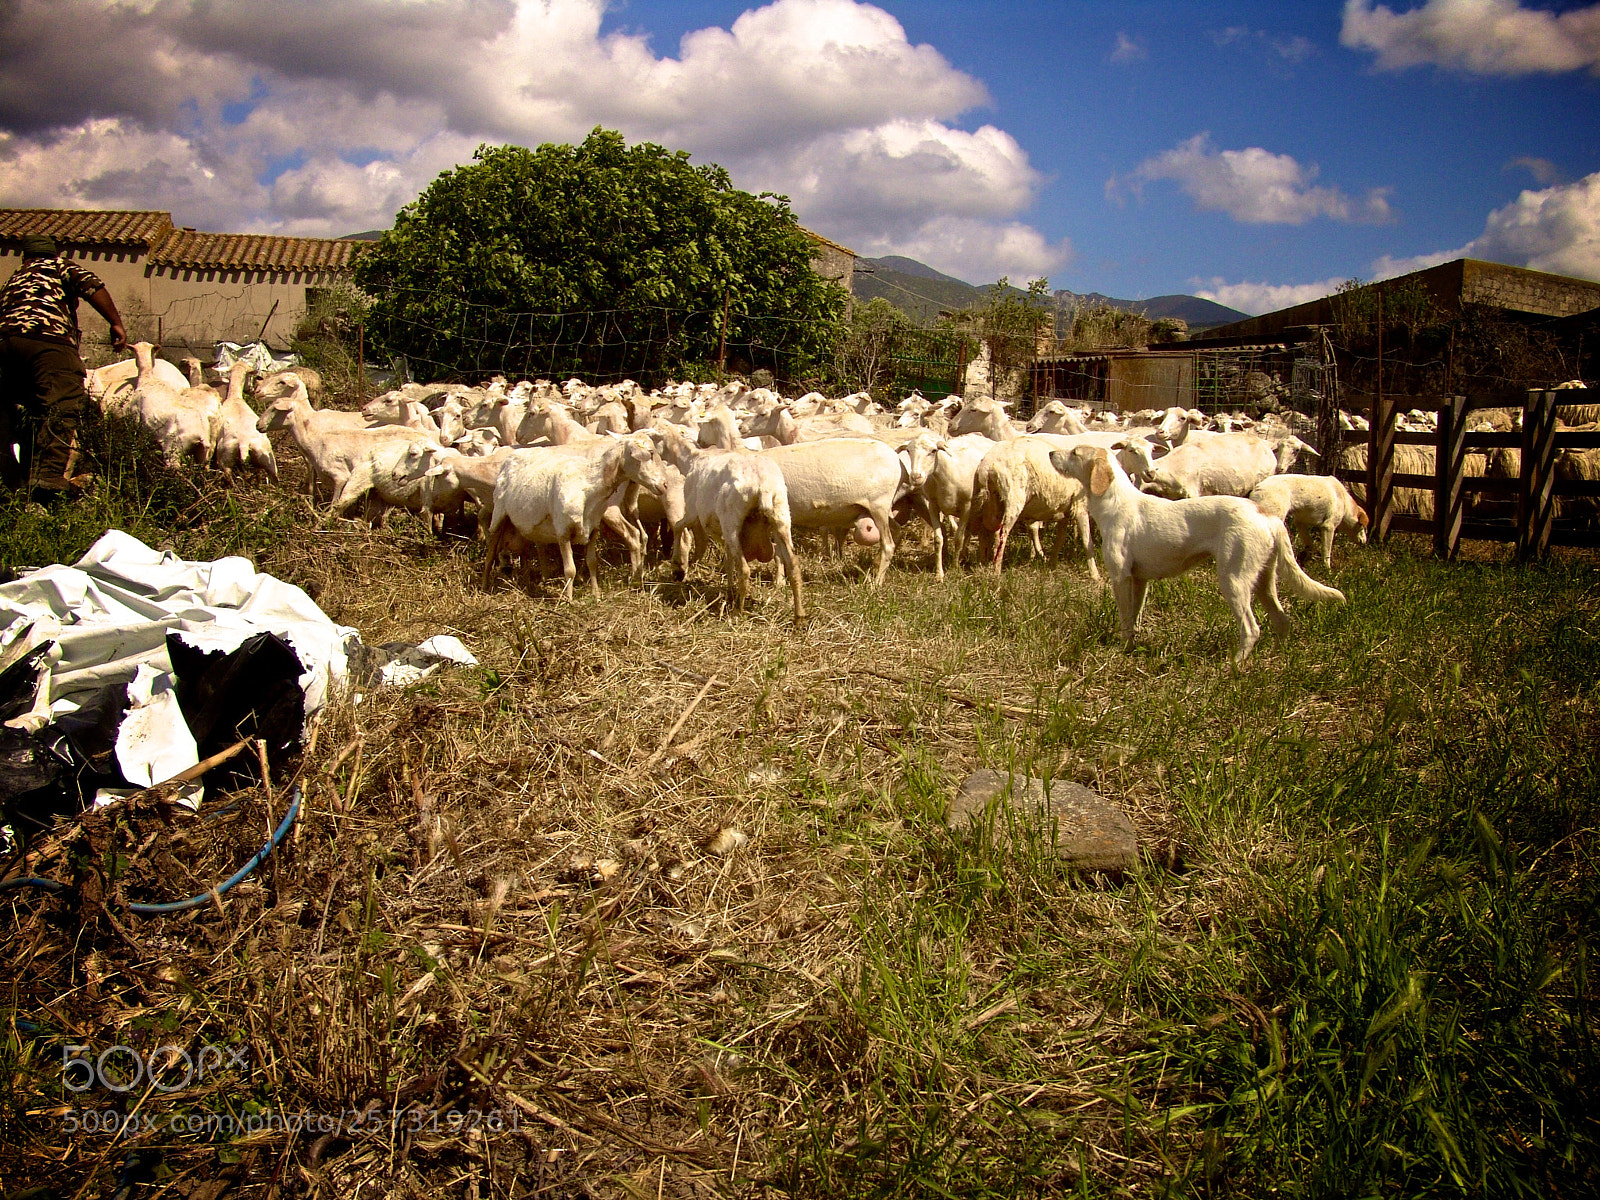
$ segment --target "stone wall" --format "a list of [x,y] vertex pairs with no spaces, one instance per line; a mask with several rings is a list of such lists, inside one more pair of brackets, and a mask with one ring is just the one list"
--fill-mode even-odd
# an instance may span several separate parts
[[1465,260],[1460,298],[1462,302],[1492,305],[1514,311],[1563,318],[1600,307],[1600,283],[1477,260]]
[[[308,307],[308,290],[335,285],[346,276],[338,273],[317,271],[203,270],[151,264],[143,249],[67,247],[61,255],[79,262],[102,279],[122,315],[131,339],[157,341],[176,353],[190,348],[209,361],[211,348],[217,341],[254,341],[265,332],[265,341],[276,350],[287,348]],[[105,322],[87,303],[79,303],[78,318],[87,345],[107,342],[109,331]],[[21,261],[19,253],[0,251],[0,286],[9,278]]]

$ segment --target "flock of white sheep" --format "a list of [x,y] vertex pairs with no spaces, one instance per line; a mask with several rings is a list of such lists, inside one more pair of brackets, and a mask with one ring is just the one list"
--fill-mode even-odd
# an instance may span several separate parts
[[517,558],[525,579],[547,546],[557,550],[567,598],[577,575],[573,547],[584,547],[591,586],[597,591],[601,537],[614,537],[626,547],[635,583],[650,556],[670,556],[685,575],[709,543],[722,547],[734,603],[747,599],[750,561],[777,560],[798,620],[805,612],[795,533],[810,528],[832,538],[836,554],[847,540],[876,548],[875,586],[892,564],[898,527],[918,517],[934,531],[936,574],[976,536],[984,562],[999,572],[1008,540],[1021,525],[1041,554],[1041,533],[1056,529],[1056,553],[1075,530],[1091,576],[1096,576],[1089,515],[1081,484],[1053,467],[1049,453],[1086,445],[1108,448],[1143,490],[1175,499],[1205,495],[1246,496],[1319,542],[1325,567],[1336,528],[1364,537],[1364,515],[1341,484],[1325,475],[1292,475],[1312,422],[1298,413],[1253,420],[1241,413],[1210,419],[1193,410],[1098,415],[1052,400],[1024,426],[1010,419],[1006,403],[985,397],[931,402],[915,392],[886,412],[864,393],[831,399],[815,392],[790,400],[769,389],[682,383],[647,392],[631,381],[597,386],[495,378],[483,386],[404,384],[352,412],[317,408],[321,387],[316,372],[301,368],[261,376],[253,390],[259,414],[244,396],[248,367],[236,363],[223,393],[204,384],[194,359],[186,377],[141,342],[132,360],[91,373],[90,390],[108,412],[135,413],[159,440],[170,462],[278,474],[270,430],[285,429],[308,463],[313,495],[327,496],[334,515],[364,514],[372,522],[395,506],[422,513],[432,527],[471,504],[485,543],[484,584],[491,586],[505,559]]

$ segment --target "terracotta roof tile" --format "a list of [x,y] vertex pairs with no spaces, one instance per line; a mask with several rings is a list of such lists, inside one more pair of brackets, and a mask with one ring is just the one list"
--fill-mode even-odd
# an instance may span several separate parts
[[167,237],[151,255],[151,264],[193,269],[234,269],[340,271],[350,269],[354,255],[372,243],[340,239],[289,237],[270,235],[213,233],[179,230]]
[[174,227],[169,214],[161,211],[60,210],[54,209],[0,209],[0,241],[16,241],[29,234],[47,235],[66,245],[108,245],[151,246],[160,242]]

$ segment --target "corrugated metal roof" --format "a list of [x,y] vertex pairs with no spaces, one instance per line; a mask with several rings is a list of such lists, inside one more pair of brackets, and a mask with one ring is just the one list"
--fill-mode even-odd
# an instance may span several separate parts
[[267,235],[211,233],[180,230],[171,234],[151,255],[151,264],[193,269],[240,269],[306,271],[338,271],[350,269],[355,254],[373,244],[361,241]]
[[1136,359],[1147,360],[1187,356],[1192,354],[1219,355],[1284,351],[1288,347],[1282,343],[1243,344],[1223,346],[1191,346],[1186,343],[1171,343],[1142,350],[1118,348],[1040,356],[1034,361],[1044,364]]
[[107,245],[154,246],[174,229],[170,214],[162,211],[128,211],[36,209],[0,209],[0,239],[14,241],[31,234],[50,236],[65,245]]

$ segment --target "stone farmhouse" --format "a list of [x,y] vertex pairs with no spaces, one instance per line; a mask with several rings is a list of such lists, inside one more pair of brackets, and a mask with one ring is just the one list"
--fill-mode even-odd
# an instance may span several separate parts
[[[0,283],[9,278],[20,262],[20,240],[27,234],[45,234],[56,239],[62,255],[80,261],[107,284],[132,337],[160,343],[170,356],[182,350],[209,351],[215,343],[264,341],[275,350],[285,350],[318,291],[351,282],[355,258],[373,237],[336,239],[205,232],[175,225],[169,212],[159,211],[0,209]],[[813,269],[850,289],[853,252],[807,230],[815,246]],[[86,343],[107,340],[106,323],[86,304],[78,308]]]

